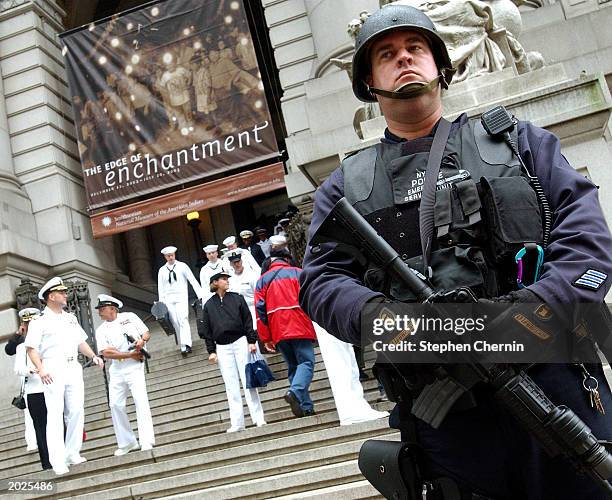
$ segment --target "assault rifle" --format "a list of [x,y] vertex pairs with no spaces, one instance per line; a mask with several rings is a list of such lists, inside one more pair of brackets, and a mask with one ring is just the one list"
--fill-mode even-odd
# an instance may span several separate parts
[[[425,386],[413,403],[411,411],[417,417],[436,428],[441,424],[455,402],[475,384],[481,382],[493,388],[496,400],[535,438],[551,457],[564,456],[578,472],[588,474],[612,499],[612,487],[608,481],[612,479],[612,455],[606,448],[610,443],[598,440],[587,425],[568,407],[554,405],[539,387],[519,365],[471,363],[444,366],[447,376]],[[470,290],[465,288],[444,292],[435,292],[397,253],[343,197],[337,203],[311,240],[311,251],[316,254],[320,243],[337,243],[337,249],[359,257],[363,256],[374,262],[403,283],[422,303],[463,302],[475,302],[476,298]],[[375,444],[381,441],[368,440],[361,448],[359,463],[363,474],[383,495],[400,499],[421,498],[422,481],[417,472],[419,467],[409,466],[400,460],[405,451],[398,448],[393,452]],[[403,378],[399,373],[398,380]]]

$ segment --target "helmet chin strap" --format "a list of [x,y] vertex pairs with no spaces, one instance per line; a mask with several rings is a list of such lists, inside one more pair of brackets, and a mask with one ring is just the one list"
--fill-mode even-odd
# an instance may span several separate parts
[[445,80],[444,76],[442,73],[428,83],[424,82],[411,82],[403,85],[392,91],[383,90],[368,86],[368,90],[373,94],[376,94],[387,98],[396,99],[409,99],[418,97],[431,91],[437,87],[440,84],[441,78],[444,86]]

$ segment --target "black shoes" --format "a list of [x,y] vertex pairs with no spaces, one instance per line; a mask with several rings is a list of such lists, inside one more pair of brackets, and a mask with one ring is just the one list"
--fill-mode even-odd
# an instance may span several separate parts
[[302,413],[304,413],[304,416],[309,416],[316,415],[316,411],[315,413],[314,409],[310,409],[312,410],[306,410]]
[[285,401],[289,404],[293,414],[297,417],[304,417],[304,412],[301,408],[299,402],[297,398],[293,392],[288,390],[284,397]]
[[192,353],[192,349],[191,346],[186,346],[186,351],[184,351],[188,354],[191,354]]

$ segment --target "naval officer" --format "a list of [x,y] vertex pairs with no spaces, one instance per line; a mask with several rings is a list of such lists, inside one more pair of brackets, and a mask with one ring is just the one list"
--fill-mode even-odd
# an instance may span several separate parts
[[[99,294],[96,308],[100,317],[104,321],[96,330],[96,340],[98,351],[108,360],[112,360],[109,372],[109,402],[114,430],[118,445],[115,456],[121,456],[139,448],[144,451],[151,450],[155,442],[152,418],[147,393],[142,350],[150,337],[149,329],[135,313],[118,311],[123,307],[122,301],[109,295]],[[126,411],[126,400],[128,391],[132,394],[136,410],[139,444],[132,430],[129,418]]]
[[[93,351],[86,341],[87,336],[74,315],[66,312],[63,308],[67,306],[67,288],[60,277],[54,277],[42,286],[38,296],[47,303],[42,316],[31,321],[25,343],[27,352],[43,383],[44,398],[47,409],[47,443],[49,460],[56,474],[60,475],[68,472],[68,465],[77,464],[87,461],[80,454],[83,436],[84,418],[84,389],[82,368],[77,358],[79,352],[92,359],[94,364],[103,367],[103,362]],[[64,419],[66,424],[66,434],[64,440]]]
[[175,259],[177,248],[173,246],[166,246],[161,251],[167,263],[158,270],[158,290],[159,300],[167,306],[171,321],[178,335],[182,355],[185,356],[191,352],[192,341],[190,325],[188,319],[189,312],[188,301],[188,283],[191,285],[198,298],[203,299],[202,289],[197,281],[188,265]]
[[[248,249],[241,249],[243,253],[243,258],[242,256],[243,263],[246,269],[251,271],[258,275],[262,274],[261,273],[261,269],[259,265],[253,256]],[[231,265],[227,259],[227,255],[238,248],[238,244],[235,236],[231,235],[223,240],[223,244],[227,247],[228,251],[224,257],[225,261],[224,267],[230,270],[230,275],[234,272],[231,269]]]

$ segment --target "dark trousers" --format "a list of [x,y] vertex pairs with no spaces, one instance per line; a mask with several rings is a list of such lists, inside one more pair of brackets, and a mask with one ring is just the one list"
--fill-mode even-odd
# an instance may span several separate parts
[[47,410],[45,402],[44,393],[33,393],[27,395],[28,410],[32,419],[35,431],[41,465],[42,465],[43,469],[51,469],[52,467],[49,461],[46,436],[47,414]]
[[309,386],[313,377],[315,358],[313,345],[313,341],[308,339],[289,339],[279,342],[276,346],[281,353],[288,367],[288,378],[290,385],[289,389],[293,392],[300,404],[301,409],[305,412],[309,412],[313,410],[313,403],[309,394]]
[[[430,477],[451,477],[467,489],[493,499],[524,500],[598,500],[608,498],[589,476],[577,474],[567,460],[562,457],[550,458],[533,437],[520,427],[515,420],[496,403],[487,387],[476,391],[477,407],[449,414],[439,428],[435,429],[417,418],[417,438],[424,452],[426,464]],[[588,365],[589,371],[597,378],[602,402],[608,414],[602,415],[591,407],[588,395],[582,386],[582,374],[575,366],[550,364],[533,367],[529,374],[555,404],[568,406],[587,424],[598,439],[612,440],[612,396],[601,366]]]

